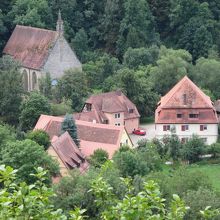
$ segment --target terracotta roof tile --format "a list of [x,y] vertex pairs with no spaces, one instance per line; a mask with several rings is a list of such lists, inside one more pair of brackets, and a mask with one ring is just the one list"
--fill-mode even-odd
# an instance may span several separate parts
[[[176,84],[165,96],[161,98],[161,100],[158,104],[155,114],[155,123],[171,123],[169,124],[176,123],[218,123],[216,112],[209,97],[202,92],[186,75],[185,77]],[[189,114],[199,114],[198,118],[196,119],[189,118]],[[177,118],[177,114],[182,114],[182,118]]]
[[[95,106],[97,113],[100,114],[104,112],[111,113],[120,112],[124,112],[125,114],[125,120],[131,118],[135,118],[140,117],[139,113],[135,105],[120,91],[115,91],[113,92],[104,93],[100,94],[91,96],[86,102],[87,103],[92,104],[92,106]],[[129,109],[133,109],[133,113],[129,113]]]
[[4,54],[10,55],[16,59],[17,60],[21,62],[22,66],[33,69],[40,69],[44,64],[48,56],[49,51],[50,49],[54,44],[59,34],[55,31],[48,30],[44,29],[29,27],[25,26],[17,25],[16,26],[12,34],[3,51]]
[[[89,156],[91,152],[95,152],[93,151],[100,148],[104,149],[112,156],[114,151],[119,149],[120,145],[121,138],[124,131],[124,127],[122,126],[117,126],[102,124],[97,124],[85,121],[76,120],[75,122],[77,127],[77,130],[80,141],[80,149],[82,149],[82,153],[83,153],[87,156]],[[49,116],[45,115],[41,115],[35,127],[35,129],[42,129],[46,131],[49,135],[52,140],[55,136],[60,136],[61,128],[61,126],[63,119],[62,117]]]

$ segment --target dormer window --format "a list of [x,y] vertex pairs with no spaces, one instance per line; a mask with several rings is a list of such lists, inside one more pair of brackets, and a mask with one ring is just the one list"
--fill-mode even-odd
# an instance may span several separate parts
[[180,113],[178,113],[177,116],[177,118],[182,118],[182,114]]
[[199,117],[199,114],[191,114],[193,113],[189,114],[189,118],[195,118],[195,119]]
[[87,103],[86,106],[86,111],[91,111],[92,109],[92,104]]
[[130,114],[134,112],[134,109],[129,109],[129,112]]

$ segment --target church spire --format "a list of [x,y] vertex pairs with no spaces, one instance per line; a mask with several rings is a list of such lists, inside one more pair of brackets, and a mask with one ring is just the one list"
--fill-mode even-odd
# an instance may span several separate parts
[[61,11],[59,10],[58,14],[58,18],[57,23],[56,30],[59,34],[59,36],[62,36],[63,34],[63,21],[61,17]]

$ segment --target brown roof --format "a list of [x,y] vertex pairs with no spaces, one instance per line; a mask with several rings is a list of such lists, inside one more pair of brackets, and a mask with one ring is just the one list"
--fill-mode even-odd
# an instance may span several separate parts
[[[90,156],[96,149],[101,148],[105,150],[109,153],[110,159],[114,152],[119,149],[120,145],[121,137],[122,139],[123,132],[126,132],[123,126],[117,126],[87,122],[85,121],[75,120],[77,128],[78,136],[80,140],[80,148],[85,156]],[[41,115],[34,129],[41,129],[47,132],[51,139],[55,136],[60,136],[61,128],[62,121],[65,120],[61,117],[58,117],[45,115]]]
[[88,164],[86,160],[85,161],[85,157],[78,148],[70,136],[68,132],[65,132],[65,133],[55,139],[56,140],[53,139],[51,144],[53,148],[56,152],[67,168],[71,169],[75,168],[79,168],[82,172],[87,166],[88,168]]
[[[135,105],[120,91],[116,91],[112,92],[104,93],[96,95],[92,95],[86,102],[87,103],[92,104],[92,110],[96,110],[99,115],[103,114],[103,112],[109,113],[124,112],[125,116],[125,120],[131,118],[135,118],[140,117],[139,113]],[[129,113],[129,109],[133,109],[133,113]]]
[[22,66],[25,67],[33,69],[40,69],[44,64],[48,56],[49,51],[50,49],[54,44],[59,34],[55,31],[48,30],[44,29],[29,27],[25,26],[17,25],[16,26],[12,34],[3,51],[4,54],[10,55],[13,57],[17,60],[21,62]]
[[73,116],[75,120],[79,120],[91,122],[95,122],[94,121],[98,123],[102,123],[102,122],[97,112],[98,111],[93,110],[93,111],[88,112],[74,113]]
[[[217,123],[217,118],[215,110],[209,97],[202,92],[186,75],[182,80],[181,80],[163,97],[161,99],[156,110],[155,117],[155,123]],[[189,118],[189,114],[197,114],[200,116],[197,118]],[[177,114],[182,114],[182,118],[177,118]]]

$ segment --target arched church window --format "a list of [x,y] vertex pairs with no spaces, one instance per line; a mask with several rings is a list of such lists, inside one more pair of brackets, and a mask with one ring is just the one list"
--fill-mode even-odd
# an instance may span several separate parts
[[23,86],[25,91],[28,91],[28,74],[26,70],[23,70]]
[[32,79],[32,90],[38,89],[37,88],[37,77],[36,72],[33,72]]

